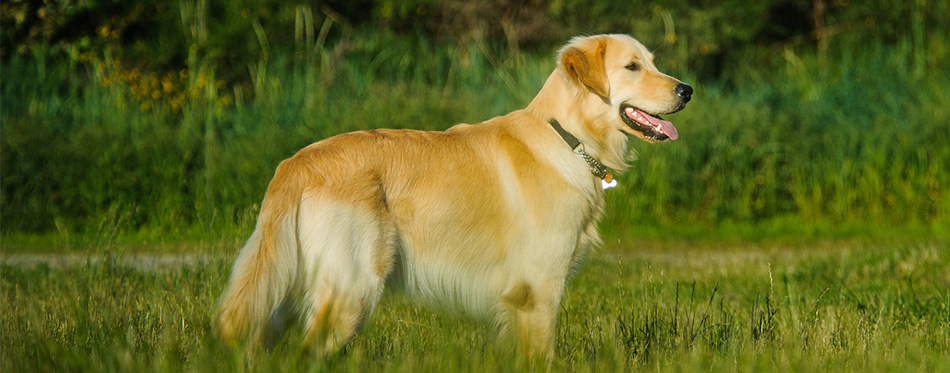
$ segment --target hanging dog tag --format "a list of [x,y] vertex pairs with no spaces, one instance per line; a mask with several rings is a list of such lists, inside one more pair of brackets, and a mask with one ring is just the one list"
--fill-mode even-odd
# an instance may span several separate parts
[[611,173],[607,173],[601,180],[602,184],[602,188],[605,190],[611,188],[616,187],[617,183],[617,181],[612,178],[612,174]]

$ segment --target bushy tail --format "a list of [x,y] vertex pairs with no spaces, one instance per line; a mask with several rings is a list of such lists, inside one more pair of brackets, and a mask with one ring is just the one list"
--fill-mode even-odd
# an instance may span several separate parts
[[266,193],[255,231],[245,245],[235,263],[227,286],[220,300],[216,316],[216,333],[223,341],[230,342],[237,338],[250,337],[250,344],[260,343],[264,335],[270,318],[286,296],[295,276],[297,256],[297,214],[304,185],[304,176],[299,174],[300,169],[293,166],[293,158],[280,165]]

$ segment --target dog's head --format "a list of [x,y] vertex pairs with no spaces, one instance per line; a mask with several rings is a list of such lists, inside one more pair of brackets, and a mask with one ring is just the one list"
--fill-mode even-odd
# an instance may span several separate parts
[[653,63],[653,55],[640,43],[628,35],[598,35],[575,38],[559,52],[558,68],[579,102],[585,129],[606,146],[609,153],[625,152],[628,135],[653,143],[678,139],[678,134],[674,124],[658,116],[676,112],[684,108],[691,98],[693,88],[659,71]]

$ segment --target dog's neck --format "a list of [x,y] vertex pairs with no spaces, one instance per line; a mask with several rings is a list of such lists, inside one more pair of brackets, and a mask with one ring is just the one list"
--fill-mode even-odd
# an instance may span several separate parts
[[568,103],[577,99],[574,88],[565,82],[560,70],[555,70],[548,78],[539,92],[526,108],[527,111],[542,119],[553,118],[562,123],[566,123],[571,133],[579,133],[578,129],[573,128],[572,117],[567,109],[571,106]]
[[613,182],[613,176],[609,169],[593,157],[587,154],[583,145],[578,139],[564,129],[556,119],[550,119],[549,123],[561,137],[570,147],[574,153],[582,157],[588,165],[589,169],[593,175],[604,181],[603,185],[604,189],[615,186],[617,182]]
[[568,103],[582,99],[580,96],[583,92],[576,92],[576,88],[564,82],[563,78],[557,69],[548,79],[539,93],[525,110],[534,116],[547,122],[557,133],[574,153],[583,158],[592,174],[604,181],[607,186],[612,180],[612,175],[609,169],[600,162],[596,151],[599,147],[595,145],[591,147],[593,151],[589,153],[585,145],[586,139],[582,130],[578,126],[584,125],[566,109],[575,106]]
[[601,119],[596,114],[590,115],[582,111],[589,107],[605,104],[604,99],[567,78],[559,66],[548,78],[539,92],[524,110],[539,119],[539,123],[546,123],[552,119],[557,120],[565,130],[584,144],[587,154],[600,162],[616,171],[621,172],[627,169],[626,158],[626,147],[616,152],[610,150],[611,146],[606,143],[606,139],[593,135],[595,129],[589,121]]
[[570,132],[566,131],[556,119],[552,118],[553,119],[548,120],[549,123],[566,143],[570,146],[571,150],[577,152],[582,143],[574,136]]
[[593,99],[588,91],[567,79],[558,67],[548,78],[536,97],[529,104],[525,110],[537,118],[547,122],[552,119],[556,120],[560,123],[564,130],[585,145],[587,153],[598,159],[602,158],[601,150],[605,148],[605,144],[598,143],[595,138],[590,136],[588,125],[584,120],[585,116],[578,110],[584,110],[584,100]]

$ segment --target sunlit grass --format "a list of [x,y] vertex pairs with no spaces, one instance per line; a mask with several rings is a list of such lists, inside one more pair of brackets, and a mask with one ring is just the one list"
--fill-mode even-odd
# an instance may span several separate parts
[[[646,240],[611,244],[592,255],[565,292],[560,314],[554,370],[577,371],[684,370],[793,371],[809,370],[914,371],[950,371],[950,258],[946,241],[817,241],[789,245]],[[196,265],[143,271],[124,266],[123,256],[106,256],[106,261],[62,267],[2,266],[2,366],[3,371],[71,370],[108,371],[240,371],[246,368],[244,351],[218,344],[210,332],[210,314],[228,273],[229,255],[212,248],[220,257]],[[300,349],[293,333],[270,352],[256,354],[248,367],[266,370],[346,370],[505,371],[526,369],[528,365],[497,349],[489,329],[472,320],[421,308],[396,295],[386,295],[373,318],[342,355],[321,360]]]
[[[257,22],[253,28],[254,60],[235,61],[222,72],[222,56],[202,55],[208,46],[197,47],[207,16],[196,14],[198,2],[183,2],[172,21],[186,28],[187,64],[172,71],[149,71],[149,64],[125,64],[110,51],[38,43],[16,46],[0,68],[0,147],[2,202],[0,233],[3,255],[68,254],[72,264],[33,265],[44,258],[0,265],[0,371],[507,371],[528,369],[526,363],[496,349],[490,332],[478,322],[420,308],[397,296],[386,296],[374,318],[342,355],[320,360],[301,350],[293,334],[270,352],[248,357],[239,347],[223,346],[210,336],[210,316],[234,256],[253,227],[263,193],[278,163],[305,145],[343,132],[386,127],[443,130],[459,122],[476,123],[526,106],[554,67],[554,50],[510,49],[475,38],[457,44],[389,32],[355,31],[326,21],[318,28],[309,5],[294,6],[295,43],[282,45]],[[718,81],[697,77],[697,70],[710,74],[701,42],[684,36],[656,49],[658,67],[692,85],[697,92],[686,110],[669,116],[682,135],[678,141],[657,145],[634,142],[638,160],[607,197],[606,215],[601,227],[608,244],[592,255],[568,288],[561,306],[555,371],[950,371],[950,105],[950,41],[921,15],[922,3],[913,8],[910,36],[884,41],[856,31],[831,36],[823,56],[797,42],[751,46],[743,53],[772,55],[745,66],[729,66]],[[209,260],[152,271],[129,265],[139,253],[196,254]],[[119,41],[118,18],[96,28],[98,37]],[[653,23],[638,23],[632,27],[651,35]]]

